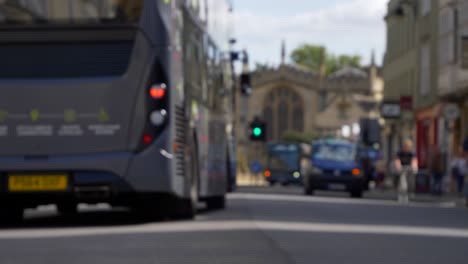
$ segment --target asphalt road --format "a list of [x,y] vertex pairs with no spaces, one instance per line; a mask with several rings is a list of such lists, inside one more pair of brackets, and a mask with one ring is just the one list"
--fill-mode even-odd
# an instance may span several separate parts
[[356,200],[340,195],[309,197],[302,196],[300,188],[244,188],[229,196],[228,207],[225,211],[209,212],[202,210],[196,221],[144,223],[134,218],[124,210],[111,210],[103,206],[96,208],[82,208],[82,213],[74,219],[65,219],[57,215],[52,207],[46,207],[26,213],[26,222],[20,226],[0,228],[0,264],[29,263],[61,263],[97,263],[101,264],[140,263],[231,263],[235,264],[258,263],[371,263],[375,264],[396,263],[468,263],[468,209],[454,207],[446,201],[419,201],[404,205],[396,204],[389,195],[376,193],[367,195],[366,199]]

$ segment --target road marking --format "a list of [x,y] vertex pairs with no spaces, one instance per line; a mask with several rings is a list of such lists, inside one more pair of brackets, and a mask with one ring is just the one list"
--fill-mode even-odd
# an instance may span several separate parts
[[378,235],[424,236],[429,237],[468,238],[468,229],[421,227],[382,225],[364,225],[336,224],[292,222],[256,221],[202,221],[197,222],[157,223],[132,226],[110,227],[72,228],[65,228],[25,229],[0,231],[0,240],[11,239],[36,239],[55,238],[78,237],[110,235],[119,235],[138,234],[145,235],[163,233],[189,233],[212,232],[253,231],[275,231],[309,233],[359,234]]
[[233,194],[229,194],[229,199],[236,200],[251,200],[274,201],[303,202],[314,203],[344,204],[369,205],[396,206],[423,207],[428,207],[451,208],[456,207],[456,202],[437,202],[433,203],[411,202],[407,204],[401,204],[396,201],[386,200],[355,199],[332,197],[316,197],[293,195],[267,194],[245,193],[235,193]]

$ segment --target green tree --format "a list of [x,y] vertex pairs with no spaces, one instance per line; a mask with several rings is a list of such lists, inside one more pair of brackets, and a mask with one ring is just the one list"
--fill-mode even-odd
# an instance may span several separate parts
[[297,64],[308,68],[314,71],[320,71],[320,67],[325,59],[327,55],[326,48],[322,46],[305,44],[293,50],[291,55],[291,59]]
[[316,45],[304,44],[295,49],[291,54],[291,59],[297,64],[308,68],[319,73],[322,69],[325,74],[330,74],[338,70],[347,65],[355,67],[361,68],[361,57],[358,55],[337,55],[329,53],[325,47]]
[[361,67],[361,60],[362,58],[358,55],[340,55],[338,58],[338,65],[344,66],[347,65],[355,67]]

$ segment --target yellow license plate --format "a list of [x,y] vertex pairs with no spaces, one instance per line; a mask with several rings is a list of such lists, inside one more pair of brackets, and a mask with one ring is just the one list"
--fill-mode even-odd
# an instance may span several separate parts
[[8,179],[8,183],[9,191],[14,192],[19,192],[42,191],[63,191],[67,190],[68,186],[68,179],[67,175],[10,175]]

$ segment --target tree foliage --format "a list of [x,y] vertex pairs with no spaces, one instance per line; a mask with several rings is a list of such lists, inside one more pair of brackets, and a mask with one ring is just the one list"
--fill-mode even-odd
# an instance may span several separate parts
[[325,47],[316,45],[304,44],[294,50],[291,54],[291,59],[297,64],[308,68],[313,71],[319,72],[323,71],[324,74],[330,74],[340,69],[345,66],[351,66],[360,68],[362,67],[361,62],[362,58],[358,55],[337,55],[327,52],[327,49]]
[[319,71],[322,64],[326,58],[327,55],[326,48],[322,46],[310,45],[305,44],[299,47],[294,50],[291,55],[291,59],[297,64],[308,68],[314,71]]

